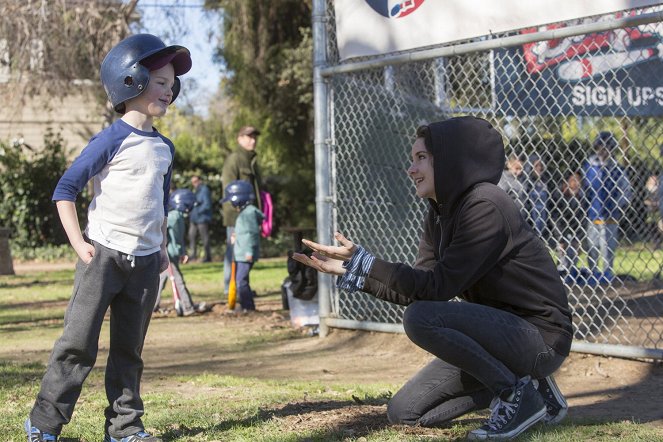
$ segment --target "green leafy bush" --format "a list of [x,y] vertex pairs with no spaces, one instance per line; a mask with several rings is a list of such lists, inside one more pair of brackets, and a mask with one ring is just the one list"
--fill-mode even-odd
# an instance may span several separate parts
[[[57,183],[67,166],[67,157],[61,136],[48,130],[44,138],[44,147],[34,148],[24,144],[10,144],[0,143],[0,226],[11,228],[12,233],[11,240],[14,249],[36,249],[49,245],[67,244],[66,234],[61,226],[55,205],[51,200],[52,194]],[[86,212],[86,201],[81,201],[79,209],[79,217]]]

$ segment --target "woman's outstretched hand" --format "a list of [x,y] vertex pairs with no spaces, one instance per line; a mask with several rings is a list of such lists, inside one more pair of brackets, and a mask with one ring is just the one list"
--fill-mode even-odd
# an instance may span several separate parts
[[340,276],[345,274],[345,268],[341,267],[344,261],[349,261],[356,249],[356,246],[339,232],[336,232],[335,239],[341,244],[337,246],[323,245],[306,239],[302,240],[303,244],[314,251],[311,257],[301,253],[294,253],[292,258],[321,272]]

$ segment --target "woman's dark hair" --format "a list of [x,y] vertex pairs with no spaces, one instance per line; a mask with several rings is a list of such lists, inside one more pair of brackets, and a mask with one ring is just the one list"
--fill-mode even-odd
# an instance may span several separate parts
[[417,128],[416,133],[416,138],[423,138],[427,152],[432,153],[432,143],[430,129],[428,125],[422,125]]

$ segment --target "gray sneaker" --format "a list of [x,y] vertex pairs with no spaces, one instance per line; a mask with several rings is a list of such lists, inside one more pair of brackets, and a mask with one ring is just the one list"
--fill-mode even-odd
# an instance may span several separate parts
[[568,404],[551,374],[551,376],[538,380],[537,390],[541,395],[546,405],[547,413],[543,420],[545,422],[549,424],[556,424],[562,421],[567,414],[568,410]]
[[511,391],[496,397],[491,404],[491,414],[488,420],[479,428],[468,433],[468,439],[475,440],[484,440],[488,439],[501,440],[511,439],[517,436],[544,418],[546,414],[546,406],[541,396],[537,391],[529,376],[521,379]]

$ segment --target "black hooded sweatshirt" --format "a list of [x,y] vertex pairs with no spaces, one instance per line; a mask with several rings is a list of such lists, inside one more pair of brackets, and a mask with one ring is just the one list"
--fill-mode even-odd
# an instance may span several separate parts
[[568,355],[572,338],[571,318],[566,292],[549,252],[521,215],[517,206],[510,196],[497,186],[503,169],[505,155],[501,136],[487,121],[472,117],[459,117],[429,125],[430,137],[426,139],[427,148],[432,151],[437,202],[429,200],[431,207],[426,218],[415,267],[376,259],[365,282],[363,290],[385,300],[403,305],[419,300],[446,301],[458,296],[468,301],[485,305],[512,313],[535,325],[541,332],[545,342],[560,354]]

